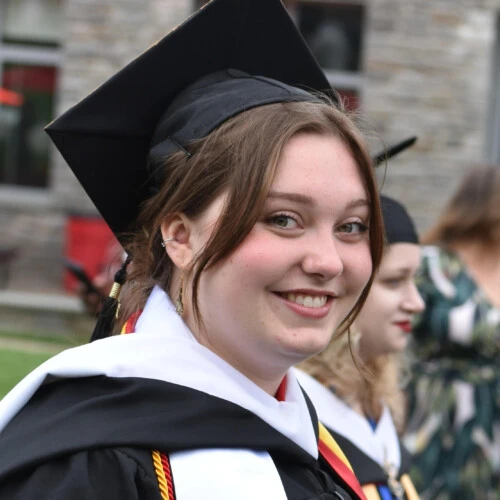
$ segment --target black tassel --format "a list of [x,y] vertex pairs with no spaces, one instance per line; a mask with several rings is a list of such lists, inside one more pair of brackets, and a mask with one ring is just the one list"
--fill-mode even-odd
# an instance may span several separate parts
[[111,336],[114,321],[118,313],[119,301],[119,295],[123,284],[125,283],[127,275],[127,267],[131,260],[128,256],[119,270],[115,273],[114,282],[110,294],[106,299],[98,316],[90,341],[91,342]]

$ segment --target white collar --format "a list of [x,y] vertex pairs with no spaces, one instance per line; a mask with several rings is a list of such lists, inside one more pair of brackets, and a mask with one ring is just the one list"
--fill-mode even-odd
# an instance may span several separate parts
[[366,418],[356,412],[330,390],[309,375],[299,370],[295,370],[297,378],[315,406],[319,419],[324,425],[346,438],[373,460],[383,467],[386,459],[399,470],[401,463],[401,457],[400,442],[389,409],[384,405],[382,415],[374,431]]
[[0,402],[0,432],[34,394],[48,375],[64,378],[95,376],[151,378],[189,387],[234,403],[250,411],[297,444],[316,459],[318,455],[316,435],[306,402],[293,370],[288,371],[285,401],[279,402],[219,357],[198,343],[177,313],[167,294],[155,286],[137,323],[135,334],[115,336],[65,351],[44,363],[25,378]]

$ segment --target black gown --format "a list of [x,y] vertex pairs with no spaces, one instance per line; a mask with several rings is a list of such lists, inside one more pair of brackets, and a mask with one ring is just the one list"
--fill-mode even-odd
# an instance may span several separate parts
[[25,500],[49,498],[53,500],[127,499],[161,500],[158,482],[153,466],[151,451],[157,449],[168,453],[193,448],[235,447],[269,451],[278,471],[288,498],[294,500],[351,498],[352,491],[323,460],[316,461],[291,441],[244,408],[195,390],[156,380],[127,378],[115,379],[101,376],[77,379],[58,380],[45,384],[0,435],[0,498]]

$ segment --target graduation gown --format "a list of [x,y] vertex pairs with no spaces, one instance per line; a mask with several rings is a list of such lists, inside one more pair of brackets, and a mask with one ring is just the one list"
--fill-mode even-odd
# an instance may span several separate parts
[[364,498],[359,486],[331,437],[327,436],[319,441],[322,454],[318,453],[318,424],[313,407],[301,389],[292,370],[287,375],[283,401],[276,400],[195,340],[163,291],[155,288],[136,326],[136,333],[107,339],[61,353],[34,371],[0,402],[0,498],[19,499],[125,500],[261,499],[277,500],[352,499]]
[[[400,484],[402,498],[408,500],[418,500],[419,497],[408,474],[411,464],[411,456],[402,443],[398,435],[388,408],[384,406],[382,415],[374,430],[368,420],[357,413],[331,391],[309,375],[297,370],[296,372],[298,380],[311,399],[316,409],[318,417],[338,443],[350,462],[368,500],[390,499],[399,497],[391,494],[388,487],[392,477]],[[387,468],[391,469],[389,476]]]

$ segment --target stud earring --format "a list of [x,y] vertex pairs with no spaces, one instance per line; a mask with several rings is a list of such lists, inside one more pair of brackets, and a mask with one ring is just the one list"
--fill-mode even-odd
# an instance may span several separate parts
[[175,238],[171,237],[163,240],[162,239],[161,246],[165,248],[167,242],[168,243],[172,241],[175,241]]
[[176,309],[176,312],[181,316],[183,315],[184,311],[183,297],[183,293],[184,277],[181,277],[179,290],[175,305]]

